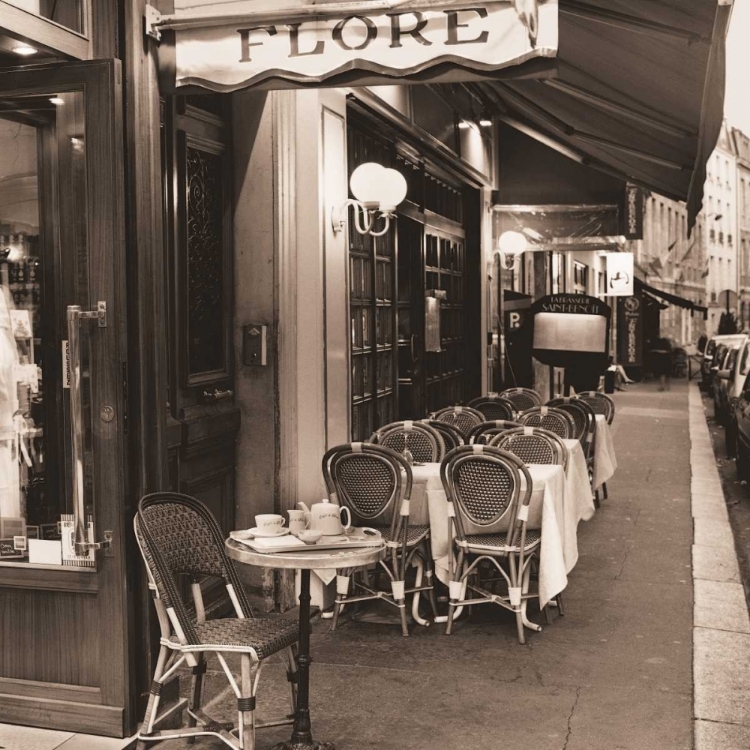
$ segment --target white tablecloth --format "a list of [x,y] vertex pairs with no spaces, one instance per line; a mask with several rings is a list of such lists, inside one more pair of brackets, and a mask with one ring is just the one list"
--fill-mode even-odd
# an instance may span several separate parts
[[[576,563],[578,557],[576,531],[579,520],[590,518],[594,511],[583,454],[576,458],[577,452],[573,448],[567,476],[561,466],[543,465],[528,466],[533,482],[528,527],[542,530],[539,570],[539,592],[542,606],[566,587],[568,573]],[[448,584],[451,548],[446,497],[440,478],[439,464],[432,463],[413,467],[414,480],[410,513],[410,524],[429,524],[431,531],[431,547],[437,575],[442,582]],[[501,530],[501,525],[491,530]]]
[[594,447],[594,488],[598,489],[613,476],[617,467],[617,463],[610,426],[603,415],[596,415],[596,431]]

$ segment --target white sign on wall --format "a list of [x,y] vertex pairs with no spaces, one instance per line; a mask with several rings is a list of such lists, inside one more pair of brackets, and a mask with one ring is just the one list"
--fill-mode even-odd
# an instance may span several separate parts
[[[429,82],[437,80],[471,78],[471,73],[487,73],[538,58],[555,58],[558,46],[558,0],[514,2],[491,0],[467,7],[416,10],[364,11],[344,17],[320,18],[293,22],[247,23],[236,22],[175,30],[175,87],[198,85],[220,92],[252,87],[274,88],[311,86],[370,85],[377,83]],[[321,4],[321,13],[325,13],[326,4]]]
[[606,294],[609,296],[632,296],[634,292],[634,258],[632,253],[624,253],[615,252],[606,254],[606,271],[607,287]]

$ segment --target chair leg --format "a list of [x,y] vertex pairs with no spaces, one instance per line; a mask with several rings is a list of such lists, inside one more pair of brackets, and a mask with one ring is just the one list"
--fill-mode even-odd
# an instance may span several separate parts
[[599,496],[599,492],[598,490],[594,490],[594,505],[597,510],[601,507],[601,504]]
[[391,580],[392,597],[398,607],[401,621],[402,634],[405,638],[409,636],[408,622],[407,617],[405,595],[404,591],[405,587],[405,580]]
[[253,660],[250,655],[242,653],[241,658],[241,697],[238,701],[238,720],[240,747],[244,750],[255,750],[255,685],[258,668],[258,663]]
[[290,688],[290,696],[291,714],[295,714],[297,703],[297,665],[294,647],[291,646],[284,651],[284,660],[287,666],[287,676]]
[[[206,661],[204,654],[200,653],[195,655],[199,663],[192,669],[192,681],[188,717],[188,727],[196,727],[197,721],[193,713],[202,707],[203,679],[206,670]],[[195,740],[194,736],[187,738],[187,744],[194,744]]]
[[454,579],[449,582],[449,606],[448,617],[446,627],[446,636],[451,634],[456,609],[461,598],[461,595],[465,554],[462,548],[459,552],[455,570]]
[[428,566],[426,573],[427,583],[430,587],[428,591],[429,599],[434,619],[438,617],[437,601],[435,591],[435,579],[432,561],[428,559]]
[[560,591],[555,597],[557,604],[558,610],[560,617],[565,615],[562,593]]
[[350,576],[344,576],[337,573],[336,581],[337,591],[336,600],[334,606],[334,613],[330,630],[334,631],[338,625],[338,621],[344,602],[348,594],[350,580]]
[[[147,735],[153,731],[153,724],[156,717],[160,700],[160,695],[161,685],[160,681],[164,671],[169,651],[165,646],[161,646],[154,674],[146,710],[141,728],[141,733]],[[147,743],[143,739],[139,739],[137,746],[137,750],[143,750],[147,747]]]
[[607,500],[608,498],[608,491],[606,482],[604,482],[602,486],[603,495],[603,499]]

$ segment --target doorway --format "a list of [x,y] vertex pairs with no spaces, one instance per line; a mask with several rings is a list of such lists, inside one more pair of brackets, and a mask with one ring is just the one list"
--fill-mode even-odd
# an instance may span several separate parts
[[0,611],[7,613],[0,656],[0,721],[122,737],[132,726],[126,568],[125,481],[127,416],[124,399],[125,322],[123,189],[120,74],[118,61],[39,65],[0,73],[0,513]]

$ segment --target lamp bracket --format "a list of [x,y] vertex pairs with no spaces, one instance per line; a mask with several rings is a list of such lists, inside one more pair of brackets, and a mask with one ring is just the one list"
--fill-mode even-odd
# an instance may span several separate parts
[[339,206],[334,206],[331,211],[331,224],[334,236],[343,231],[347,223],[349,206],[354,207],[354,226],[357,232],[362,235],[370,235],[376,237],[386,234],[390,226],[390,220],[395,214],[395,209],[383,208],[380,212],[380,217],[385,221],[380,231],[374,231],[374,226],[377,219],[376,214],[379,208],[379,204],[371,202],[362,202],[352,199],[348,199]]

